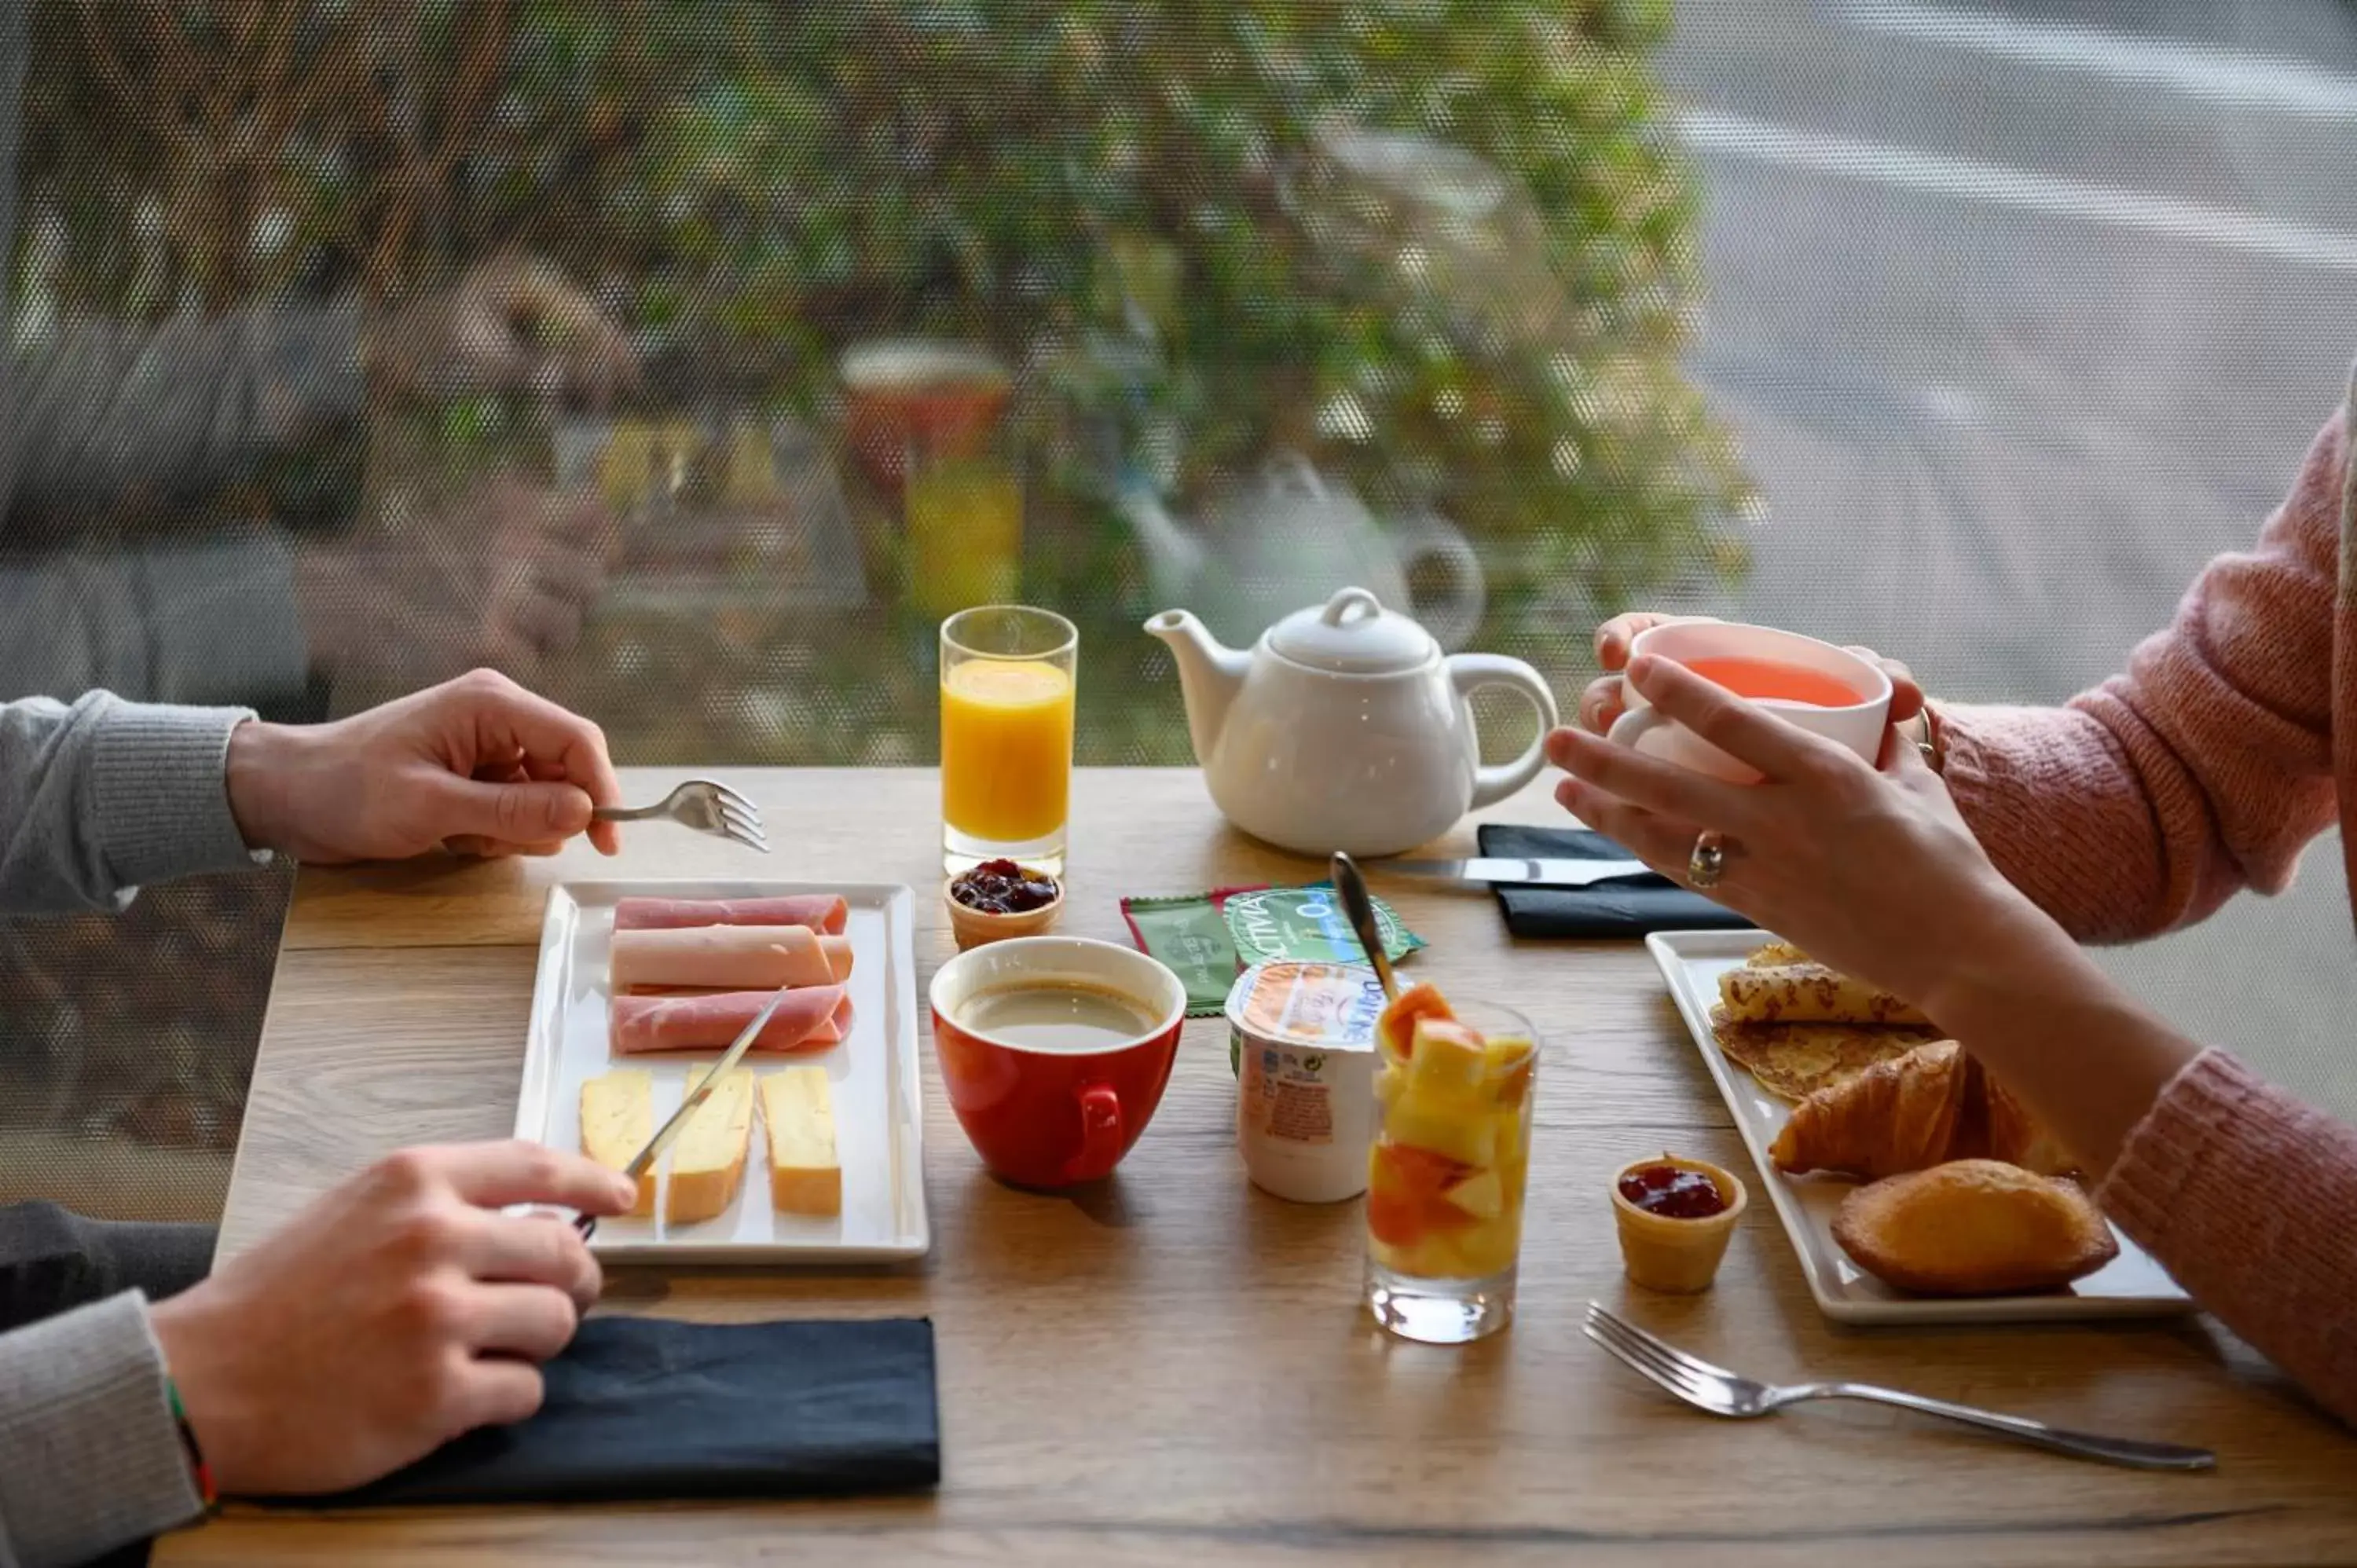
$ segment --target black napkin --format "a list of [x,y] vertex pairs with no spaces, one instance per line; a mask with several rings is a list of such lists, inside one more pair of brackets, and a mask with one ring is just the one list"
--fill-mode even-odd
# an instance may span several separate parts
[[[1496,884],[1494,889],[1511,933],[1516,937],[1595,940],[1636,939],[1656,930],[1749,928],[1752,921],[1661,876],[1649,875],[1577,888]],[[1625,848],[1594,831],[1487,823],[1477,828],[1477,841],[1482,856],[1522,858],[1632,859]]]
[[523,1423],[472,1432],[378,1483],[305,1506],[619,1500],[865,1494],[932,1487],[940,1473],[932,1326],[925,1319],[708,1325],[627,1316],[599,1316],[586,1321],[566,1352],[545,1367],[546,1396],[542,1411]]

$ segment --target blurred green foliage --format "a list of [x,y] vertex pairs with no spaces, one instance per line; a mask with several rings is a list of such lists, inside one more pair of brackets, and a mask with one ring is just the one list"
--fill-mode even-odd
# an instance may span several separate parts
[[[747,0],[590,8],[539,2],[520,12],[513,98],[543,119],[511,134],[520,146],[573,149],[562,169],[521,159],[480,183],[464,225],[473,242],[515,237],[600,276],[709,367],[727,362],[823,401],[835,352],[864,337],[914,332],[986,341],[1028,374],[1026,410],[1057,501],[1088,509],[1114,462],[1139,462],[1187,501],[1282,445],[1345,477],[1381,510],[1431,502],[1484,545],[1506,636],[1566,583],[1612,603],[1681,573],[1740,566],[1720,524],[1741,496],[1726,445],[1677,370],[1692,325],[1694,187],[1662,130],[1648,57],[1670,24],[1667,0],[1236,0],[1157,7],[1129,0],[878,0],[812,8]],[[1412,134],[1479,160],[1386,177],[1335,150],[1351,128]],[[1067,550],[1068,586],[1103,581],[1104,561]],[[1123,539],[1110,520],[1074,542]]]
[[1431,506],[1481,548],[1491,584],[1484,644],[1523,655],[1564,682],[1586,667],[1587,616],[1677,581],[1739,574],[1740,474],[1677,361],[1695,327],[1695,186],[1664,129],[1650,58],[1671,25],[1670,0],[873,0],[790,5],[772,0],[370,0],[262,8],[234,1],[38,0],[53,68],[35,75],[27,199],[52,219],[27,252],[38,298],[123,311],[224,307],[287,290],[394,295],[433,286],[497,247],[523,247],[565,265],[648,343],[662,388],[749,397],[825,423],[838,413],[841,350],[876,336],[929,335],[986,343],[1017,371],[1029,536],[1025,594],[1129,638],[1146,602],[1134,543],[1108,501],[1117,474],[1145,472],[1187,511],[1279,449],[1299,451],[1385,512]]

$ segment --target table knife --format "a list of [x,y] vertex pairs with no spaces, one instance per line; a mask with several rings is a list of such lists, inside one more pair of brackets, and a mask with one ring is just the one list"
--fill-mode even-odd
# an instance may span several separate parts
[[1379,860],[1367,862],[1363,869],[1377,875],[1393,875],[1420,879],[1486,884],[1512,884],[1545,886],[1575,887],[1639,877],[1652,877],[1659,875],[1641,861],[1565,858],[1534,859],[1486,857],[1460,859],[1405,860]]
[[[685,1096],[682,1104],[624,1169],[624,1174],[640,1181],[707,1099],[724,1075],[737,1065],[782,1002],[790,988],[781,987],[734,1041],[720,1061],[701,1078]],[[585,1214],[576,1217],[574,1224],[585,1240],[594,1234],[597,1222],[595,1216]]]

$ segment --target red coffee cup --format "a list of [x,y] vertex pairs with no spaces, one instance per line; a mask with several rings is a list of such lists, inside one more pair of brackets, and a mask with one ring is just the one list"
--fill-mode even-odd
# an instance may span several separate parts
[[[935,1046],[952,1109],[985,1165],[1008,1182],[1051,1189],[1099,1179],[1111,1172],[1136,1141],[1157,1106],[1171,1072],[1185,1013],[1185,986],[1169,969],[1142,952],[1103,940],[1053,935],[1010,939],[964,951],[942,965],[930,985]],[[1149,1025],[1132,1035],[1110,1035],[1102,1049],[1026,1044],[959,1023],[960,1013],[979,994],[1031,985],[1087,987],[1128,998]]]

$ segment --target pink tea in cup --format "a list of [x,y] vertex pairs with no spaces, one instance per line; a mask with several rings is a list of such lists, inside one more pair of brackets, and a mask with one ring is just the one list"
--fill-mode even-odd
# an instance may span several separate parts
[[1688,658],[1679,660],[1688,671],[1745,698],[1831,708],[1846,708],[1867,701],[1866,695],[1830,674],[1796,664],[1771,660],[1725,656]]
[[[1770,703],[1778,719],[1839,744],[1871,765],[1881,750],[1892,689],[1889,676],[1873,663],[1840,647],[1777,628],[1696,619],[1654,626],[1633,639],[1630,655],[1664,658],[1738,695]],[[1702,740],[1653,708],[1632,683],[1623,691],[1629,706],[1609,730],[1609,740],[1732,783],[1757,783],[1760,770]]]

